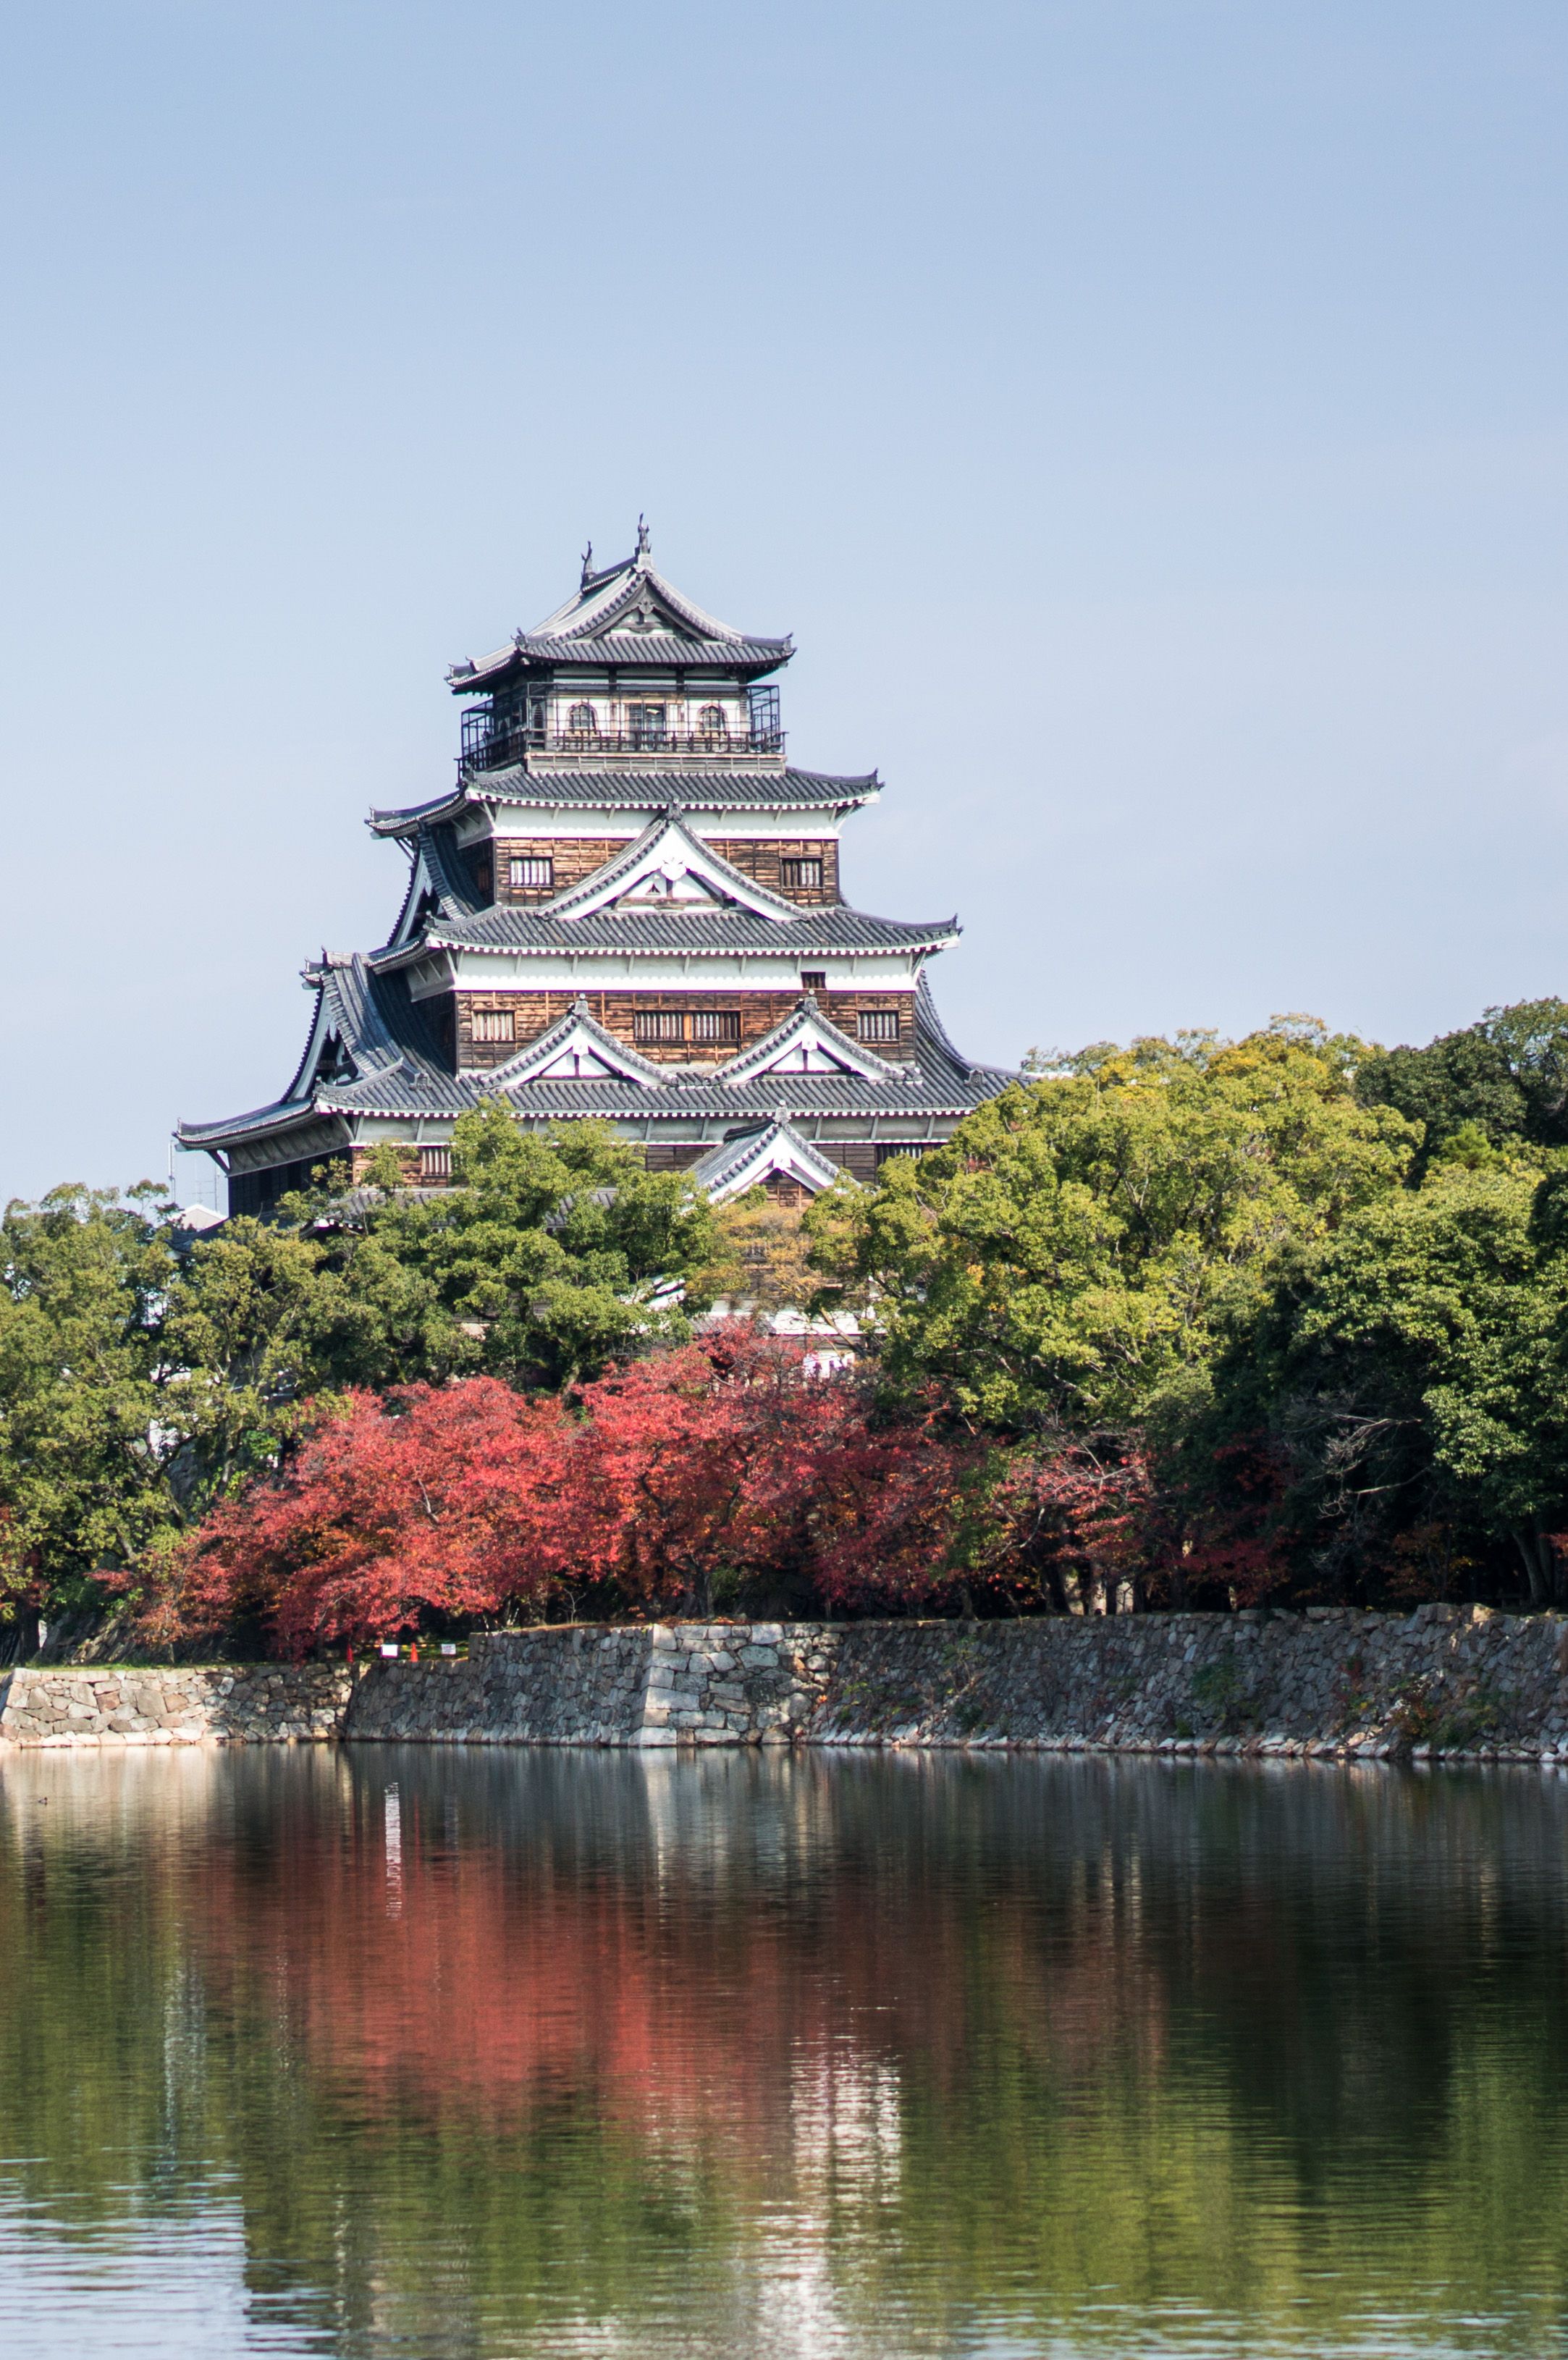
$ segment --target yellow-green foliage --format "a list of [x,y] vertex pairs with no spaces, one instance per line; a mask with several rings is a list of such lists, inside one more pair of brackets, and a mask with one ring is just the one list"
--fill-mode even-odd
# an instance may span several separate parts
[[887,1368],[897,1382],[935,1378],[964,1415],[1001,1428],[1141,1415],[1166,1386],[1207,1359],[1219,1318],[1261,1291],[1290,1253],[1309,1246],[1405,1176],[1421,1133],[1391,1108],[1357,1105],[1351,1085],[1357,1046],[1300,1021],[1283,1021],[1236,1043],[1144,1042],[1125,1052],[1090,1053],[1071,1069],[1013,1087],[966,1120],[948,1144],[918,1161],[891,1161],[876,1193],[857,1199],[837,1191],[808,1215],[820,1267],[851,1302],[873,1305],[885,1328]]

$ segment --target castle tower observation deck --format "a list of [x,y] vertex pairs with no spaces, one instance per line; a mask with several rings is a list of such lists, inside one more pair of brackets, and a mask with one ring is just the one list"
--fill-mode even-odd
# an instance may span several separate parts
[[415,1151],[424,1181],[447,1177],[453,1123],[465,1109],[495,1099],[528,1128],[597,1117],[643,1146],[650,1168],[687,1167],[718,1198],[760,1184],[791,1201],[831,1184],[837,1170],[868,1181],[886,1156],[931,1146],[1011,1076],[960,1056],[937,1020],[924,968],[959,933],[953,917],[920,923],[868,915],[844,900],[839,840],[844,820],[882,792],[879,779],[807,772],[789,765],[777,678],[794,654],[791,640],[746,635],[704,612],[659,574],[642,526],[626,561],[596,571],[589,552],[574,595],[536,628],[447,673],[463,713],[455,783],[426,803],[370,814],[372,833],[401,843],[410,866],[400,913],[381,948],[315,960],[303,972],[315,1003],[305,1051],[287,1091],[274,1103],[223,1121],[180,1123],[180,1144],[209,1153],[227,1174],[231,1212],[262,1214],[326,1160],[357,1164],[384,1141]]

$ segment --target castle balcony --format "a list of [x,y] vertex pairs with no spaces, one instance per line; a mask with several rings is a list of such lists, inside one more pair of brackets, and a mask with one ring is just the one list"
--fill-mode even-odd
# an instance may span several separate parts
[[614,732],[543,731],[522,726],[465,733],[459,768],[465,776],[523,764],[531,770],[640,767],[678,762],[681,767],[728,767],[738,762],[784,768],[786,738],[782,730],[697,732],[642,728]]
[[550,728],[535,720],[503,719],[485,705],[463,713],[460,768],[465,776],[525,764],[531,770],[640,767],[653,764],[722,768],[741,762],[782,770],[785,759],[785,734],[779,725],[776,697],[754,697],[749,727],[681,730],[669,727],[652,714],[619,728]]

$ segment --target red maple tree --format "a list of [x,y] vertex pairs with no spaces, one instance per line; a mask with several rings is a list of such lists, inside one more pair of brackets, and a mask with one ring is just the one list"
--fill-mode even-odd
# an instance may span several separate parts
[[951,1580],[946,1554],[954,1525],[959,1456],[925,1424],[877,1426],[866,1386],[854,1373],[812,1374],[800,1348],[741,1328],[613,1371],[564,1404],[553,1396],[523,1397],[488,1377],[387,1394],[352,1393],[322,1416],[277,1473],[216,1510],[166,1568],[142,1617],[149,1640],[193,1639],[250,1620],[286,1655],[473,1620],[593,1607],[616,1613],[702,1615],[738,1595],[914,1602]]

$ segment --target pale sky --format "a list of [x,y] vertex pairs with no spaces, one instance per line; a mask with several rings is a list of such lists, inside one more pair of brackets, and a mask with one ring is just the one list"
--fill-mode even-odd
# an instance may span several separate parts
[[0,27],[0,222],[5,475],[0,744],[10,817],[1,959],[0,1195],[163,1173],[169,1124],[263,1104],[287,1083],[305,1035],[304,959],[382,940],[398,907],[403,859],[364,832],[365,807],[428,797],[451,779],[458,721],[441,673],[561,602],[589,536],[602,563],[626,553],[644,509],[660,571],[729,621],[798,639],[781,690],[792,758],[807,768],[883,771],[886,798],[847,828],[844,889],[865,909],[966,926],[931,979],[953,1037],[983,1057],[1304,1010],[1380,1040],[1424,1039],[1499,1001],[1567,989],[1568,693],[1563,520],[1568,476],[1568,16],[1560,0],[997,0],[537,5],[530,0],[49,0]]

